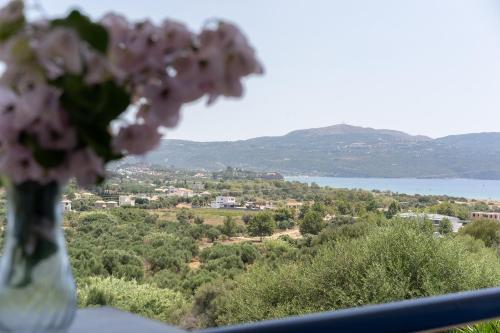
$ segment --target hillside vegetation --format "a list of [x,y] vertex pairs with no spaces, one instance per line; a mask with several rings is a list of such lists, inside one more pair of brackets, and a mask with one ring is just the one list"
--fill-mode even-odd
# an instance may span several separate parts
[[[222,193],[235,195],[242,200],[277,201],[276,210],[254,211],[234,209],[176,208],[177,203],[189,204],[200,203],[198,198],[175,198],[141,203],[138,207],[124,207],[95,210],[91,200],[78,204],[79,211],[64,213],[64,226],[73,273],[77,281],[80,307],[110,306],[187,328],[194,329],[297,315],[494,286],[500,285],[500,223],[492,220],[475,220],[454,233],[444,223],[437,226],[426,220],[403,219],[397,215],[404,211],[431,212],[467,219],[472,210],[500,211],[500,207],[483,202],[438,196],[423,196],[338,189],[276,180],[222,179],[204,179],[204,185],[215,195]],[[464,327],[463,332],[490,332],[500,328],[499,322]],[[94,192],[109,191],[111,186],[129,188],[130,181],[116,182]],[[282,205],[292,198],[303,203],[300,208],[290,209]],[[5,208],[0,203],[0,211],[5,217]],[[157,174],[148,177],[159,178]]]
[[500,284],[500,223],[492,221],[477,220],[455,233],[434,226],[428,221],[403,220],[397,216],[402,209],[435,212],[467,218],[469,211],[485,204],[477,202],[465,203],[437,197],[400,195],[352,190],[341,190],[281,181],[228,180],[207,182],[207,186],[218,186],[251,199],[257,195],[266,198],[297,198],[309,202],[296,211],[280,206],[277,210],[259,212],[201,208],[175,208],[176,201],[165,201],[166,206],[158,209],[158,205],[65,213],[64,224],[72,266],[78,285],[80,306],[111,306],[188,328],[200,328],[289,316],[494,286]]

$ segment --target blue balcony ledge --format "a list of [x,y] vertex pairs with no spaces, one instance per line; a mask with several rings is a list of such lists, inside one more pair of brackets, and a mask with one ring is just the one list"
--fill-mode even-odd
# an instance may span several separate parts
[[[277,333],[281,332],[294,333],[305,332],[309,333],[324,332],[353,332],[392,333],[436,331],[480,321],[500,318],[500,287],[479,290],[389,303],[342,310],[239,325],[207,329],[196,332],[201,333]],[[73,328],[69,333],[97,332],[108,333],[130,333],[134,332],[151,333],[161,332],[166,333],[176,333],[185,332],[180,329],[109,308],[79,309]]]
[[129,313],[107,307],[102,307],[98,308],[92,308],[78,309],[75,320],[68,333],[155,333],[187,333],[183,330],[172,326],[166,325],[160,322],[148,319]]

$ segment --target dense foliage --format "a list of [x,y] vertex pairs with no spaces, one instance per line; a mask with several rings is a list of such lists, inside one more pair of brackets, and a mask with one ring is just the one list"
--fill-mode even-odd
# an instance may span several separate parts
[[99,277],[91,277],[86,279],[79,284],[79,302],[81,306],[111,306],[119,308],[123,310],[134,312],[147,317],[170,322],[178,320],[182,310],[186,303],[186,299],[180,293],[148,284],[139,284],[134,280],[127,280],[110,277],[105,278]]
[[[482,220],[470,223],[458,233],[452,232],[450,221],[446,219],[438,226],[427,220],[401,219],[398,215],[400,211],[431,212],[460,216],[466,215],[473,209],[494,209],[481,202],[467,202],[454,198],[401,195],[353,190],[342,190],[276,180],[244,179],[204,179],[203,186],[214,194],[236,195],[240,200],[277,200],[277,210],[261,212],[202,208],[174,208],[177,202],[191,202],[192,198],[167,198],[164,206],[143,205],[95,211],[91,202],[99,196],[105,197],[114,191],[122,191],[120,182],[94,190],[93,199],[80,199],[82,210],[65,214],[65,230],[74,273],[78,281],[81,306],[109,305],[190,328],[198,328],[322,311],[492,286],[500,284],[500,262],[497,252],[499,241],[499,222]],[[141,184],[163,183],[189,187],[191,179],[171,181],[180,175],[176,174],[165,178],[145,179]],[[288,209],[284,204],[291,198],[302,201],[303,206]]]
[[461,231],[461,233],[473,236],[475,238],[482,240],[486,246],[500,246],[500,223],[492,220],[483,219],[481,220],[477,220],[465,226]]
[[247,274],[239,276],[236,280],[237,287],[221,296],[215,315],[215,322],[220,325],[259,320],[356,306],[453,292],[497,285],[500,281],[500,263],[494,251],[482,247],[478,249],[471,250],[466,243],[451,239],[437,239],[422,230],[418,225],[405,222],[398,222],[374,229],[365,236],[350,238],[349,234],[337,241],[326,243],[316,249],[314,255],[304,255],[300,260],[289,262],[279,266],[264,264],[255,266]]

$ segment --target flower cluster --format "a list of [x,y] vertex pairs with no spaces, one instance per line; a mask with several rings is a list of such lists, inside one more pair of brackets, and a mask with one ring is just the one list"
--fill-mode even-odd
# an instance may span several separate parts
[[[158,25],[148,21],[133,23],[118,14],[108,14],[96,23],[77,11],[73,11],[66,18],[27,22],[22,1],[15,0],[0,9],[0,59],[6,66],[0,78],[0,170],[16,183],[31,180],[42,182],[54,180],[63,183],[74,175],[81,184],[93,184],[103,178],[105,163],[132,154],[142,154],[156,147],[161,138],[160,128],[177,126],[182,105],[206,96],[209,105],[220,96],[241,97],[243,90],[241,79],[245,76],[262,73],[262,68],[246,38],[236,26],[230,23],[217,21],[205,26],[200,33],[194,33],[181,23],[167,19]],[[125,110],[133,110],[133,117],[123,117]],[[118,119],[122,120],[119,126],[112,126]]]

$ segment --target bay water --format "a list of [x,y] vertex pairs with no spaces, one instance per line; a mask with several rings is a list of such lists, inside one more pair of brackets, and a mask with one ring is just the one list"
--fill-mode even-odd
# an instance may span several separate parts
[[297,176],[287,176],[284,180],[291,181],[296,181],[310,184],[315,183],[320,186],[326,186],[338,188],[357,189],[388,191],[409,194],[434,195],[444,195],[474,199],[487,199],[500,200],[500,180],[460,179],[427,179],[405,178],[355,178],[333,177]]

